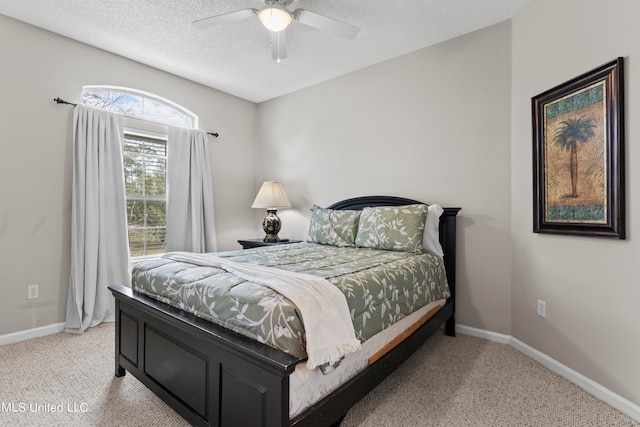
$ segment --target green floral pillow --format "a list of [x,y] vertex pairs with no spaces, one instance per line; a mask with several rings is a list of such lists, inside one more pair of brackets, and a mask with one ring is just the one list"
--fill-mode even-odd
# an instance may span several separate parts
[[307,237],[307,242],[330,245],[340,247],[355,246],[355,239],[360,215],[360,211],[350,210],[337,210],[327,209],[314,205],[312,211],[310,226]]
[[361,247],[406,252],[420,253],[422,249],[423,234],[428,206],[423,204],[390,207],[367,207],[362,210],[355,242],[356,246]]

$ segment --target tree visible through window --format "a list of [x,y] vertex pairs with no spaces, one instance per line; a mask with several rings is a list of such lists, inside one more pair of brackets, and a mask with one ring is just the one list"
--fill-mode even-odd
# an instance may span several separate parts
[[84,86],[82,99],[84,104],[120,113],[125,116],[124,144],[123,149],[129,244],[131,257],[165,254],[167,187],[166,183],[167,169],[167,125],[191,128],[197,127],[197,116],[184,108],[170,101],[148,93],[131,89],[106,86]]
[[123,150],[129,241],[131,257],[166,253],[165,245],[166,227],[166,178],[167,156],[167,140],[125,133]]

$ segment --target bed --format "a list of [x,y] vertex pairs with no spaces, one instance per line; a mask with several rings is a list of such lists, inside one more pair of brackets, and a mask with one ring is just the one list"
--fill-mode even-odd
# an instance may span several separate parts
[[[455,336],[455,250],[456,218],[459,208],[444,208],[437,226],[449,292],[448,297],[403,317],[402,322],[385,329],[388,333],[382,341],[376,339],[384,334],[376,334],[362,345],[367,347],[366,363],[347,375],[339,384],[334,384],[324,396],[313,398],[295,412],[291,404],[300,393],[300,373],[307,361],[306,355],[256,341],[247,334],[213,323],[183,306],[145,294],[144,289],[117,285],[110,287],[116,301],[115,376],[124,376],[127,370],[193,425],[228,426],[280,426],[337,425],[351,407],[378,384],[414,352],[437,330],[444,325],[446,335]],[[421,202],[399,197],[374,196],[349,199],[328,206],[327,211],[361,211],[365,208],[417,205]],[[343,357],[337,368],[348,370],[352,359],[363,358],[362,350]],[[305,243],[286,245],[299,251],[305,250]],[[259,253],[266,248],[246,250],[247,256],[252,251]]]

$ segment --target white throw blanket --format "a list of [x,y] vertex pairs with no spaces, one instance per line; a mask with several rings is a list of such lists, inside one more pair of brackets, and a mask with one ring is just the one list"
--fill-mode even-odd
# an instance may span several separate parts
[[336,362],[345,355],[359,350],[362,346],[356,337],[345,296],[336,286],[322,278],[254,264],[233,262],[207,254],[180,252],[172,252],[163,256],[163,258],[204,266],[219,268],[249,281],[269,288],[281,294],[293,302],[301,314],[305,329],[307,359],[307,368],[312,369],[323,364]]

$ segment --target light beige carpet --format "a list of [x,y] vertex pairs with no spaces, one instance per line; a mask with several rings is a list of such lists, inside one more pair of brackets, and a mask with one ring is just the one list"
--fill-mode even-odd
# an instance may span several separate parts
[[[508,346],[464,335],[452,339],[439,332],[398,370],[350,411],[343,423],[343,427],[386,426],[395,427],[446,426],[639,426],[633,420],[575,386]],[[107,324],[91,329],[83,335],[58,334],[0,347],[0,425],[23,426],[187,426],[186,422],[132,376],[114,378],[113,339],[113,324]]]

